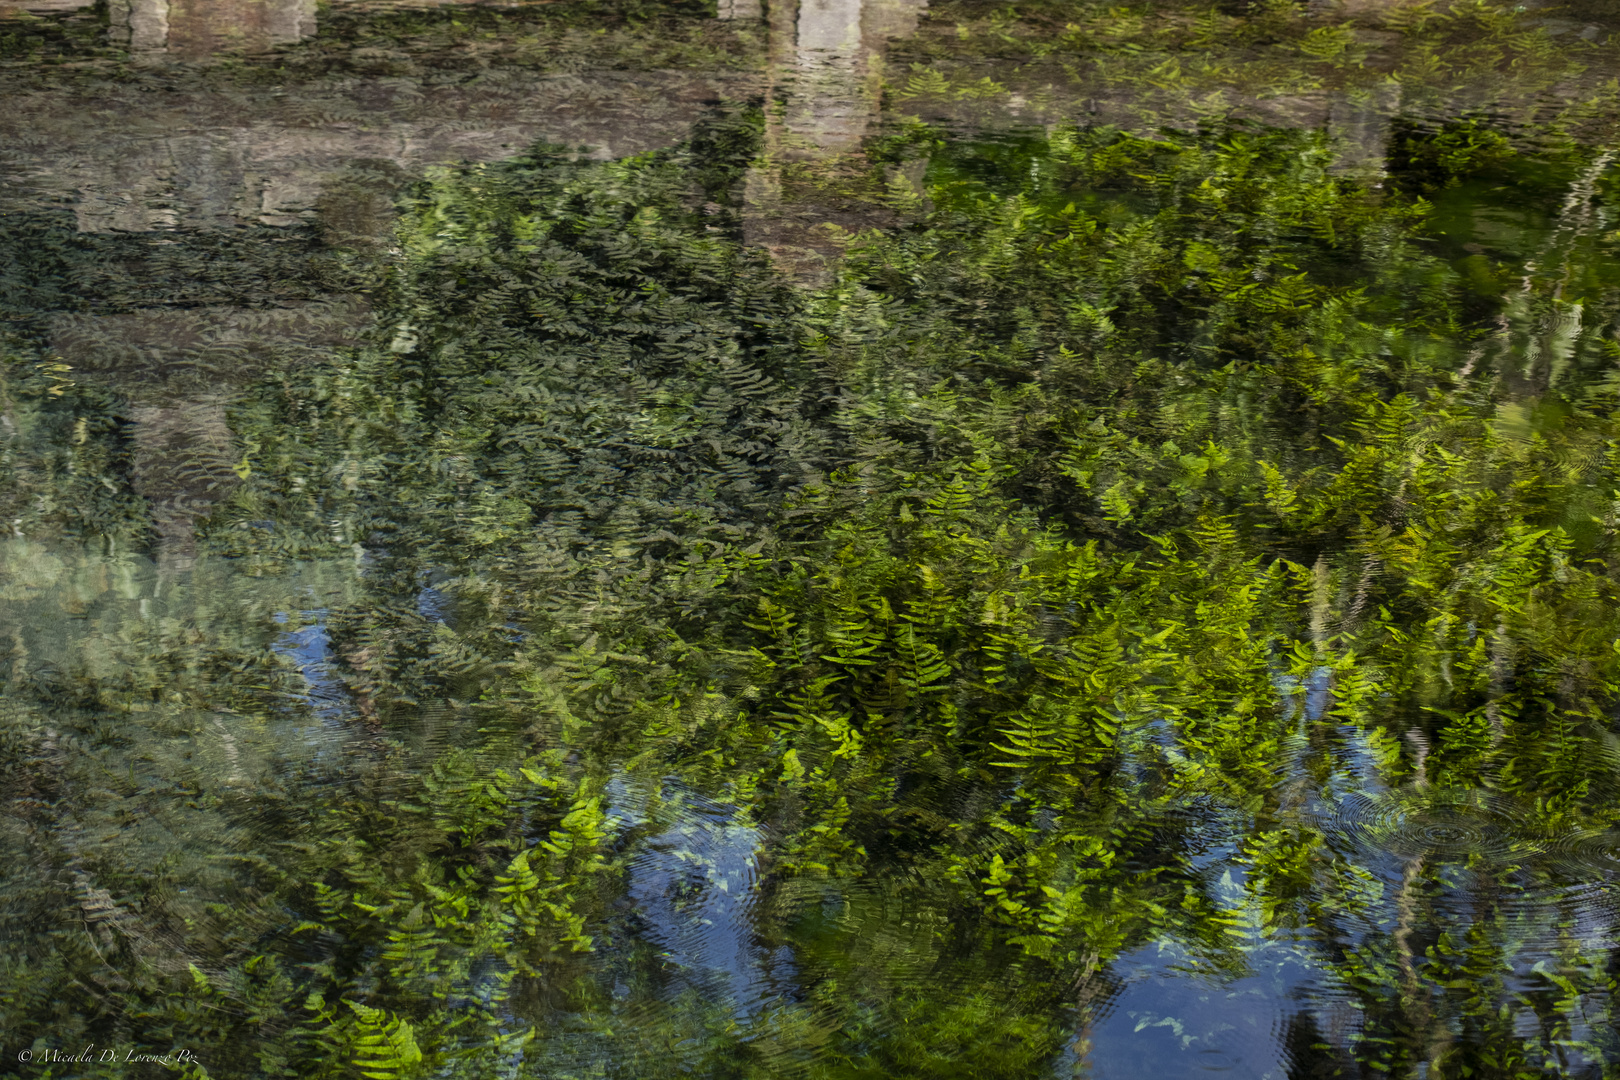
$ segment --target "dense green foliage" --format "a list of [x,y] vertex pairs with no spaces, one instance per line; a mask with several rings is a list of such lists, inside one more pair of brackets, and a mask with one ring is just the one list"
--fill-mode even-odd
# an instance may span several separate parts
[[1137,0],[1040,0],[1012,6],[981,0],[950,0],[932,6],[922,33],[896,50],[887,79],[890,91],[907,108],[941,116],[993,116],[1012,106],[1025,119],[1061,120],[1100,112],[1115,122],[1184,125],[1189,117],[1239,116],[1289,124],[1347,121],[1366,111],[1442,115],[1462,109],[1488,109],[1501,119],[1533,125],[1535,137],[1576,129],[1588,140],[1611,144],[1616,133],[1612,108],[1616,34],[1612,8],[1601,0],[1574,0],[1561,4],[1499,4],[1483,0],[1388,0],[1340,5],[1288,0]]
[[[741,238],[743,187],[764,123],[756,108],[721,108],[678,149],[598,163],[544,145],[500,165],[438,170],[411,193],[370,345],[271,372],[231,407],[239,482],[204,523],[195,566],[155,563],[118,404],[18,332],[2,377],[6,668],[0,776],[12,815],[5,853],[36,872],[4,884],[3,1027],[60,1043],[189,1048],[189,1076],[1010,1077],[1079,1073],[1135,969],[1150,965],[1285,1000],[1290,1075],[1611,1076],[1620,1065],[1614,948],[1620,754],[1611,716],[1620,682],[1620,405],[1615,157],[1563,138],[1532,145],[1485,116],[1401,125],[1379,179],[1351,176],[1326,135],[1229,121],[1151,136],[1098,125],[973,140],[899,120],[870,149],[873,173],[927,158],[922,192],[883,190],[899,228],[854,236],[825,288],[797,289]],[[62,240],[19,262],[1,298],[18,317],[102,254]],[[1137,1032],[1211,1046],[1217,1020],[1132,1012]]]

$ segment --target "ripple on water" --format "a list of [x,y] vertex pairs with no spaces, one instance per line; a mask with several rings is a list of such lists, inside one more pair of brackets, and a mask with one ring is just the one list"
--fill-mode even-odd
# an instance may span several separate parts
[[852,880],[792,878],[774,890],[761,912],[761,930],[794,941],[807,977],[835,977],[842,982],[863,970],[879,974],[890,990],[949,981],[946,924],[920,898],[927,896],[920,881],[896,877]]
[[1597,833],[1578,832],[1556,837],[1547,847],[1546,861],[1550,869],[1573,880],[1580,881],[1602,880],[1620,884],[1620,833],[1612,832]]
[[[627,908],[633,913],[633,933],[656,950],[656,972],[641,982],[633,964],[623,965],[615,991],[615,1026],[661,1030],[673,1023],[713,1024],[716,1012],[750,1057],[774,1076],[798,1075],[849,1020],[850,994],[863,1023],[883,1023],[884,1010],[858,1007],[985,974],[952,962],[951,925],[927,900],[939,892],[933,882],[902,874],[860,879],[770,875],[761,863],[769,833],[732,805],[709,799],[667,778],[656,794],[622,777],[609,784],[613,817],[628,836],[640,833],[628,854]],[[694,1074],[703,1074],[713,1066],[701,1041],[672,1050]],[[839,987],[837,1003],[817,995],[816,987],[829,984]]]
[[[1593,934],[1612,935],[1620,925],[1620,834],[1580,832],[1555,837],[1547,846],[1517,905],[1523,911],[1537,915],[1543,923],[1554,923],[1559,934],[1569,931],[1583,937]],[[1554,911],[1560,916],[1556,921],[1548,918]]]
[[1483,791],[1418,789],[1378,795],[1352,795],[1341,802],[1325,829],[1360,851],[1392,854],[1408,860],[1421,860],[1434,874],[1425,890],[1431,913],[1450,923],[1476,922],[1488,911],[1513,922],[1526,947],[1551,948],[1564,934],[1610,934],[1620,922],[1620,832],[1552,831],[1521,804],[1505,796]]
[[1419,789],[1376,795],[1350,794],[1337,805],[1326,830],[1361,849],[1385,852],[1403,857],[1450,861],[1477,858],[1494,862],[1514,862],[1540,854],[1552,839],[1523,807],[1507,797],[1476,790]]
[[[642,936],[658,948],[671,992],[693,990],[709,1001],[728,1003],[737,1019],[754,1015],[776,996],[776,986],[792,977],[781,958],[762,948],[754,936],[752,910],[757,901],[757,854],[763,842],[762,830],[739,819],[734,808],[670,784],[655,814],[660,830],[638,842],[629,862],[627,897],[640,920]],[[609,786],[620,827],[655,824],[644,819],[649,801],[645,792],[636,792],[620,779]]]

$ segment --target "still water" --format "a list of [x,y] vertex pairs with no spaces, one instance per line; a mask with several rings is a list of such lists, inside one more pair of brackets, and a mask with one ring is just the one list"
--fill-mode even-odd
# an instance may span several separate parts
[[0,0],[0,846],[0,1076],[255,1077],[1612,1077],[1620,1067],[1620,149],[1620,24],[1607,4],[1406,3],[1402,0],[985,4],[920,0],[460,3],[282,0]]

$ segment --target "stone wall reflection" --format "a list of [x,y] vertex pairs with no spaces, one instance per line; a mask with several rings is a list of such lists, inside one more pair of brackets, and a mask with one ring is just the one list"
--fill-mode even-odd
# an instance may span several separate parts
[[[360,343],[372,322],[368,302],[319,285],[222,301],[210,295],[209,260],[312,247],[363,263],[388,257],[399,194],[432,166],[507,159],[542,139],[611,159],[677,144],[715,100],[744,100],[761,90],[759,74],[583,69],[565,75],[517,65],[472,80],[402,53],[412,74],[374,78],[342,63],[301,77],[293,67],[284,87],[232,81],[230,69],[191,65],[185,79],[170,79],[163,66],[213,55],[257,52],[310,39],[316,32],[316,0],[109,0],[109,34],[133,55],[133,76],[101,78],[71,92],[25,79],[17,86],[0,76],[0,213],[61,222],[110,251],[193,252],[200,277],[161,284],[134,268],[129,295],[74,294],[69,312],[41,313],[42,344],[74,367],[75,378],[116,389],[131,423],[131,482],[150,506],[160,566],[188,566],[196,553],[195,527],[235,485],[242,453],[225,421],[229,404],[252,379]],[[286,261],[234,274],[277,281],[301,270]],[[760,18],[759,0],[727,0],[733,18]],[[87,6],[80,0],[25,0],[63,11]],[[256,233],[260,241],[222,246],[217,238]]]
[[138,54],[165,52],[186,57],[197,57],[223,51],[260,51],[309,39],[316,31],[316,0],[109,0],[109,25],[111,39]]

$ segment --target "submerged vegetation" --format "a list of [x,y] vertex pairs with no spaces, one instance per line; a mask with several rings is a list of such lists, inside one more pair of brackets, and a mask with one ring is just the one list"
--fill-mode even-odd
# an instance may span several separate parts
[[[1571,125],[1528,128],[1488,111],[1397,117],[1377,168],[1347,167],[1341,137],[1224,114],[1161,130],[1085,118],[998,132],[891,112],[851,169],[894,227],[836,236],[843,254],[826,283],[797,285],[744,239],[747,177],[769,149],[772,103],[719,104],[679,147],[604,162],[544,143],[498,163],[436,170],[411,190],[377,281],[370,343],[274,367],[228,406],[233,458],[186,567],[169,560],[133,475],[129,409],[45,348],[37,314],[68,305],[112,243],[33,244],[0,285],[11,332],[0,391],[5,615],[0,775],[9,811],[0,975],[7,1071],[27,1045],[190,1050],[170,1071],[195,1077],[1011,1077],[1189,1071],[1245,1052],[1251,1076],[1606,1077],[1620,1067],[1620,745],[1612,719],[1620,683],[1620,168]],[[1165,35],[1123,8],[1055,32],[1035,8],[968,24],[1043,57],[1135,58]],[[1341,57],[1277,3],[1209,25],[1292,42],[1315,64]],[[1415,6],[1412,34],[1464,17]]]

